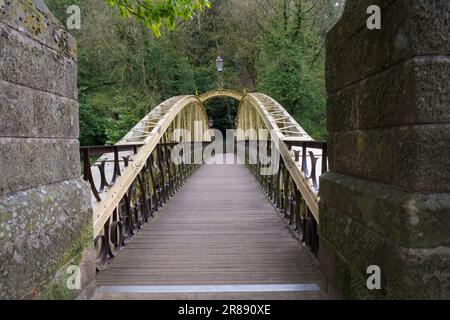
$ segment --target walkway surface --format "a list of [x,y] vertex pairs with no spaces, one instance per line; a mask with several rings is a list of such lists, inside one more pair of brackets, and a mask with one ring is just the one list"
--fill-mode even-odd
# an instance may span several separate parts
[[155,217],[125,248],[117,257],[113,259],[107,269],[98,274],[97,281],[99,288],[96,299],[120,298],[135,299],[216,299],[320,299],[318,266],[315,260],[295,238],[280,216],[261,191],[254,177],[244,165],[203,165],[186,184]]

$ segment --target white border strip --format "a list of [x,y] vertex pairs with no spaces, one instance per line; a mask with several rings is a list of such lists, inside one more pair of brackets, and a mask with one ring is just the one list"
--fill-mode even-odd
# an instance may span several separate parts
[[320,291],[318,284],[289,284],[287,285],[215,285],[193,286],[101,286],[98,290],[103,293],[223,293],[246,292],[297,292]]

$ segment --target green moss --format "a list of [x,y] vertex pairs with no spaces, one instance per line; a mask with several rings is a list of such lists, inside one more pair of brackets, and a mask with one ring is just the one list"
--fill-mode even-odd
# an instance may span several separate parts
[[88,222],[88,224],[76,239],[64,253],[59,262],[53,270],[47,282],[46,280],[39,291],[38,299],[45,300],[70,300],[75,298],[78,292],[67,288],[66,283],[67,280],[66,269],[69,265],[79,265],[81,261],[84,250],[92,246],[93,238],[93,231],[92,224]]
[[39,295],[39,299],[42,300],[71,300],[75,298],[75,293],[76,291],[68,289],[64,281],[60,280],[61,281],[54,282],[43,290],[43,292]]
[[45,200],[47,205],[51,205],[53,202],[53,200],[51,196],[47,196]]
[[10,212],[0,212],[0,223],[7,221],[11,219],[12,215]]
[[62,268],[70,262],[73,264],[77,264],[80,262],[81,256],[84,250],[92,245],[93,241],[93,228],[91,223],[88,224],[83,231],[76,240],[72,242],[70,246],[63,255],[61,259],[56,268],[58,270]]

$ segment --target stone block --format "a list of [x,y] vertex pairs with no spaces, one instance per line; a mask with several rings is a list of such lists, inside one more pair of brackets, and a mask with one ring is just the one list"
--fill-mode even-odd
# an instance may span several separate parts
[[[441,247],[433,249],[407,249],[400,247],[394,243],[388,242],[385,249],[386,261],[385,265],[380,266],[381,274],[381,290],[368,290],[367,285],[367,280],[369,276],[366,272],[354,267],[351,259],[342,256],[338,249],[334,248],[328,240],[322,238],[320,255],[321,269],[328,282],[329,289],[336,289],[339,298],[364,300],[385,299],[450,299],[450,247]],[[377,252],[365,252],[364,254],[369,256]]]
[[450,34],[449,30],[450,20],[450,2],[447,0],[398,0],[394,2],[387,15],[388,27],[391,33],[391,65],[415,56],[423,56],[450,55]]
[[329,95],[339,90],[377,73],[387,69],[390,64],[390,51],[389,47],[390,33],[386,27],[379,30],[370,30],[366,28],[362,28],[357,34],[347,40],[344,46],[333,53],[327,50],[326,67],[326,88]]
[[56,51],[60,54],[72,60],[76,61],[77,51],[76,43],[74,39],[60,23],[50,11],[42,0],[36,0],[28,1],[20,0],[10,1],[0,0],[0,21],[23,33],[44,45]]
[[0,57],[0,80],[3,80],[31,88],[51,93],[72,99],[77,101],[77,71],[76,62],[65,57],[19,32],[5,25],[0,22]]
[[321,237],[320,244],[319,257],[321,272],[324,276],[326,288],[322,288],[327,294],[333,298],[348,299],[351,297],[351,289],[350,285],[351,279],[351,270],[349,262],[345,260],[326,238]]
[[450,124],[430,124],[404,127],[397,127],[359,131],[353,131],[330,134],[329,138],[330,144],[330,170],[339,173],[346,174],[356,177],[394,185],[411,192],[429,193],[450,192]]
[[[96,251],[93,247],[90,239],[86,239],[86,249],[80,253],[78,251],[76,256],[57,271],[50,279],[46,281],[38,288],[34,288],[22,299],[57,300],[71,300],[75,299],[82,300],[90,300],[94,295],[97,288],[95,279],[96,273]],[[74,269],[75,267],[79,268],[80,284],[80,288],[68,288],[67,283],[73,284]]]
[[395,128],[390,129],[342,132],[329,135],[330,154],[330,167],[331,171],[339,173],[346,174],[356,177],[374,180],[380,182],[391,183],[394,179],[394,159],[393,155],[396,149],[394,135]]
[[[416,206],[410,203],[400,203],[378,204],[399,198],[388,194],[393,190],[388,186],[383,195],[373,196],[372,203],[362,205],[360,191],[361,184],[356,183],[347,191],[354,194],[354,205],[349,202],[347,196],[341,197],[341,192],[328,186],[325,194],[326,204],[321,204],[321,238],[319,257],[322,271],[331,288],[335,288],[342,299],[448,299],[450,295],[450,252],[448,230],[450,215],[450,195],[426,195],[427,200]],[[373,265],[379,266],[381,270],[381,290],[368,290],[367,285],[367,267]],[[376,210],[376,206],[390,207],[393,212],[381,212]],[[373,230],[383,218],[386,219],[380,229],[379,234]],[[351,212],[351,216],[342,213],[333,207],[340,207]],[[389,222],[393,223],[390,234],[385,234]],[[339,200],[335,203],[328,195],[335,190],[334,198]],[[444,208],[437,209],[439,202],[432,203],[437,197]],[[339,181],[344,182],[346,178],[342,176]],[[358,222],[354,216],[358,216],[362,220]],[[431,207],[434,211],[434,216],[430,214]],[[437,242],[445,238],[441,245]],[[356,206],[360,211],[354,212]],[[411,246],[406,247],[398,242]],[[415,248],[416,244],[422,247]],[[329,176],[325,180],[331,180]]]
[[92,247],[92,209],[89,204],[91,196],[87,184],[80,179],[75,179],[24,191],[0,198],[0,299],[14,299],[38,295],[42,285],[46,285],[56,272],[83,252],[85,248]]
[[377,5],[381,8],[383,13],[395,0],[346,0],[345,7],[342,17],[330,31],[328,32],[326,44],[326,50],[329,55],[333,55],[340,50],[350,38],[366,27],[366,23],[369,16],[367,13],[367,8],[371,5]]
[[381,275],[381,289],[377,289],[369,290],[367,286],[367,281],[370,275],[365,272],[361,272],[361,270],[351,269],[350,292],[351,292],[350,299],[355,300],[386,300],[386,294],[387,288],[385,284],[387,279]]
[[0,136],[7,137],[28,137],[35,138],[39,137],[52,138],[70,138],[77,139],[79,135],[78,112],[78,106],[76,101],[41,91],[31,89],[18,85],[0,80],[0,114],[2,115],[0,119]]
[[0,138],[0,195],[9,194],[18,191],[39,186],[76,178],[81,176],[80,167],[79,144],[78,140],[61,139],[5,138]]
[[321,237],[323,237],[348,261],[349,261],[353,269],[361,274],[365,274],[368,267],[372,265],[377,265],[381,267],[385,266],[385,239],[375,232],[357,220],[349,216],[339,212],[328,206],[328,210],[321,213],[321,217],[326,215],[326,234],[321,227]]
[[400,247],[394,244],[387,248],[387,253],[389,257],[385,271],[387,299],[450,299],[450,247],[440,247],[428,249],[410,249]]
[[348,218],[350,222],[354,220],[359,222],[373,232],[406,248],[433,248],[441,246],[450,246],[450,235],[447,230],[450,223],[450,194],[414,194],[405,192],[396,187],[333,173],[328,173],[321,176],[320,203],[321,235],[331,238],[342,234],[334,235],[335,232],[342,232],[336,213],[344,213]]
[[[328,33],[326,49],[327,55],[327,92],[330,94],[382,71],[394,66],[400,62],[416,56],[450,55],[450,33],[448,32],[450,4],[447,0],[422,0],[368,1],[363,0],[356,3],[347,3],[345,12],[343,17],[332,30]],[[365,25],[367,19],[366,8],[372,4],[378,4],[382,9],[382,30],[368,30]]]
[[450,72],[450,58],[442,57],[426,57],[411,59],[393,68],[350,86],[328,97],[328,132],[335,132],[407,125],[434,123],[450,123],[450,114],[448,110],[448,101],[450,101],[450,85],[447,79]]

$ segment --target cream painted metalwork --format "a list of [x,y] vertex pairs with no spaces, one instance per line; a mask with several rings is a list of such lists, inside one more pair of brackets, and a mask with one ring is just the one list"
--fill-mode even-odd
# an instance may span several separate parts
[[204,102],[211,99],[219,97],[228,97],[233,98],[239,101],[240,101],[245,97],[245,93],[241,93],[233,90],[227,90],[223,89],[225,90],[216,90],[208,92],[199,96],[198,97],[200,101]]
[[[158,143],[178,142],[180,141],[172,141],[172,132],[176,129],[185,129],[193,134],[186,139],[195,142],[210,141],[208,122],[208,118],[201,102],[196,96],[180,96],[169,99],[158,106],[135,126],[118,144],[122,146],[129,144],[143,143],[143,144],[136,155],[131,156],[132,165],[124,169],[120,177],[114,186],[101,195],[102,201],[95,203],[94,210],[94,235],[97,236],[101,233],[105,224],[110,217],[129,188],[143,168],[147,160],[154,150]],[[203,125],[202,130],[195,129],[194,124],[200,121]]]
[[[259,129],[265,129],[269,130],[271,134],[271,138],[275,143],[286,166],[297,187],[305,200],[315,219],[319,223],[318,195],[312,184],[302,171],[300,164],[295,163],[295,157],[294,152],[290,150],[286,142],[314,141],[281,105],[269,96],[259,93],[249,93],[242,100],[238,111],[237,128],[237,141],[255,140],[259,137],[253,136]],[[251,128],[256,130],[250,130],[250,135],[246,134]],[[317,154],[318,158],[321,158],[322,154]]]

